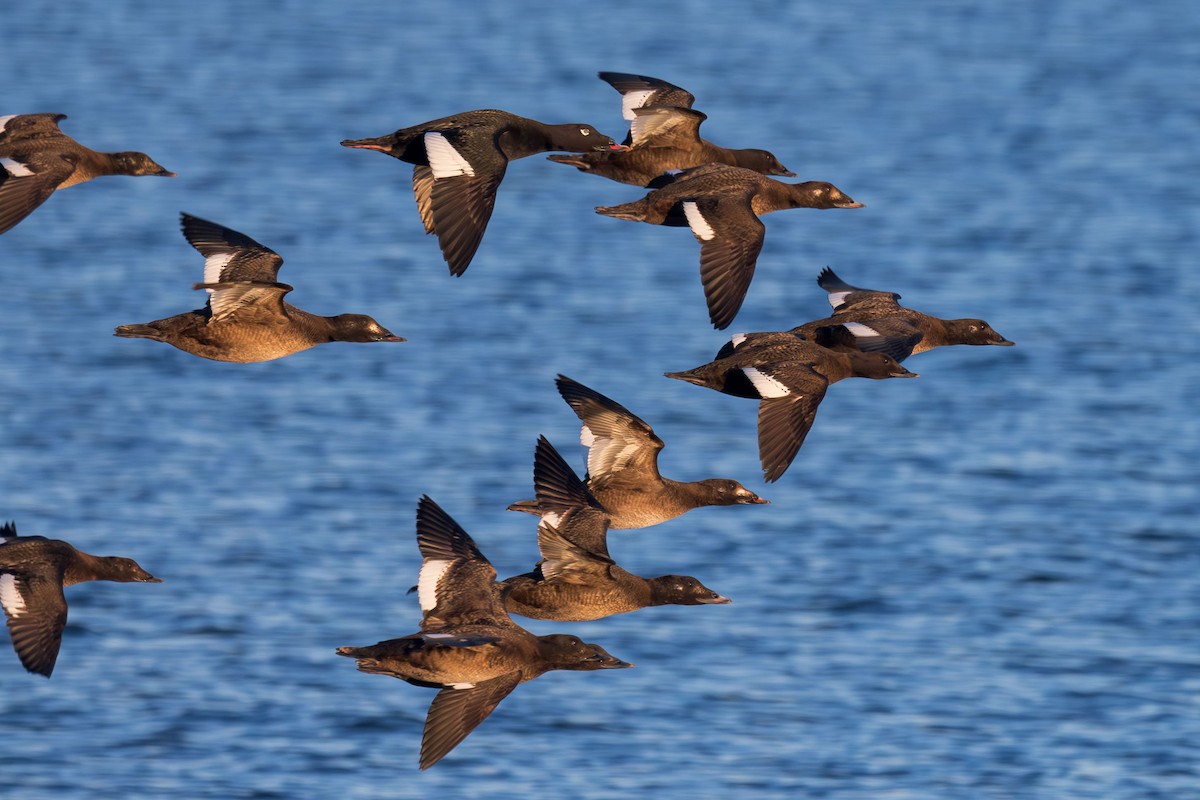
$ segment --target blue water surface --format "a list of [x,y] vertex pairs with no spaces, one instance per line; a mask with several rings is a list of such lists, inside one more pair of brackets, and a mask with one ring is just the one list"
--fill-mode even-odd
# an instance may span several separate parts
[[[844,2],[362,3],[67,1],[5,7],[3,114],[60,111],[66,132],[98,150],[145,150],[179,178],[106,178],[59,193],[0,240],[0,518],[95,553],[129,555],[166,581],[160,585],[85,584],[68,590],[71,619],[52,681],[28,674],[0,642],[0,796],[18,798],[804,797],[868,800],[1200,798],[1200,537],[1197,533],[1200,249],[1200,15],[1189,1]],[[551,122],[585,121],[620,139],[619,96],[594,76],[598,70],[639,71],[689,88],[713,142],[769,148],[803,178],[833,181],[865,209],[774,213],[753,285],[732,330],[780,330],[829,313],[814,277],[827,264],[853,284],[900,292],[909,306],[946,317],[984,317],[1016,348],[944,348],[909,360],[918,381],[847,381],[831,388],[798,460],[776,485],[759,480],[754,404],[660,377],[705,362],[727,337],[708,325],[691,234],[593,214],[642,192],[533,157],[511,164],[481,249],[464,277],[452,279],[414,210],[406,164],[337,144],[471,108],[499,108]],[[690,573],[734,600],[730,606],[655,608],[590,623],[527,623],[537,633],[570,630],[637,664],[634,670],[549,674],[519,689],[445,761],[422,774],[415,764],[430,691],[359,672],[332,651],[416,630],[414,507],[426,492],[459,521],[506,576],[536,560],[534,519],[503,508],[530,493],[533,443],[543,433],[583,470],[576,420],[552,386],[560,371],[611,396],[645,418],[665,441],[662,470],[675,478],[735,477],[771,499],[773,505],[700,510],[653,529],[613,533],[613,556],[638,574]],[[207,362],[153,341],[114,339],[111,328],[195,308],[203,261],[178,233],[180,210],[239,229],[282,254],[296,305],[318,313],[365,312],[410,341],[394,345],[330,344],[269,364]]]

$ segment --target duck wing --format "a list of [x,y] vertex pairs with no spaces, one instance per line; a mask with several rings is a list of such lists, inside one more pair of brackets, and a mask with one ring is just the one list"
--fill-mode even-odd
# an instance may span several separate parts
[[898,303],[901,297],[898,293],[867,289],[852,286],[841,279],[829,267],[825,267],[819,275],[817,281],[819,286],[827,292],[827,299],[836,314],[857,308],[868,308],[886,310],[898,310],[902,307]]
[[487,718],[503,699],[511,693],[521,681],[522,672],[514,672],[461,688],[449,687],[441,689],[431,703],[426,719],[422,740],[419,765],[422,770],[431,767],[459,744],[483,721]]
[[67,619],[67,605],[60,576],[51,569],[22,571],[0,570],[0,602],[6,615],[13,646],[23,666],[29,671],[50,677],[55,665]]
[[730,195],[704,196],[681,201],[679,206],[693,233],[701,243],[700,272],[712,324],[716,329],[724,329],[732,322],[743,302],[754,274],[757,258],[762,248],[765,236],[765,226],[752,210],[750,193],[739,193]]
[[417,540],[423,559],[418,580],[418,596],[423,615],[421,630],[427,631],[463,625],[489,625],[503,627],[515,627],[500,599],[495,569],[464,530],[427,495],[419,500],[417,515]]
[[205,259],[203,281],[193,286],[208,292],[208,303],[211,314],[209,324],[228,318],[240,310],[256,305],[269,305],[272,312],[287,315],[282,297],[292,290],[292,286],[276,281],[283,259],[275,252],[240,232],[186,213],[181,213],[181,229],[186,239]]
[[[508,160],[496,143],[496,134],[492,127],[467,125],[461,127],[427,131],[423,134],[432,185],[417,186],[418,176],[414,171],[414,190],[426,230],[436,235],[444,258],[452,274],[458,276],[464,273],[478,248],[494,208],[496,190],[504,177]],[[426,210],[422,208],[425,191],[427,195]],[[421,181],[427,181],[429,177],[422,174]]]
[[758,432],[760,460],[766,482],[773,482],[782,476],[797,454],[813,424],[817,410],[828,388],[828,380],[814,369],[811,362],[776,362],[742,369],[761,396],[758,419]]
[[658,483],[662,480],[657,464],[658,454],[665,445],[647,423],[617,402],[563,375],[559,375],[555,381],[559,392],[581,421],[580,441],[588,450],[587,460],[588,480],[592,486],[598,489],[624,483],[641,486]]
[[818,327],[814,332],[814,341],[823,346],[833,349],[847,349],[865,352],[883,352],[900,362],[911,355],[914,349],[924,337],[924,332],[902,316],[872,317],[861,322],[851,321]]
[[18,142],[15,146],[0,148],[4,155],[0,157],[0,235],[16,225],[50,197],[59,186],[71,176],[77,166],[74,157],[56,152],[44,150],[40,139],[29,143]]

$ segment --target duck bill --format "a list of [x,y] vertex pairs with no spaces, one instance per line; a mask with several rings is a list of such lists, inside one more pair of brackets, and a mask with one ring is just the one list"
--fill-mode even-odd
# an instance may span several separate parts
[[717,597],[709,599],[703,599],[699,601],[702,604],[729,604],[732,602],[730,598],[718,595]]
[[624,661],[613,656],[597,646],[595,654],[586,660],[589,668],[604,669],[629,668],[634,666],[632,663]]

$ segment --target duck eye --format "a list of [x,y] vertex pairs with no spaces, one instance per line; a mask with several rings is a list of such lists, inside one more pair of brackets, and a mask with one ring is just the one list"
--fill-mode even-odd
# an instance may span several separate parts
[[581,135],[586,136],[590,135],[591,131],[591,129],[587,128],[579,128]]

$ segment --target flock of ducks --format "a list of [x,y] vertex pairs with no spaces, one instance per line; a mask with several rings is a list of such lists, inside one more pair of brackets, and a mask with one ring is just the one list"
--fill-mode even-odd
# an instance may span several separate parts
[[[534,450],[534,496],[508,508],[537,515],[540,559],[530,571],[503,580],[467,533],[427,495],[418,502],[416,528],[422,561],[416,589],[423,617],[418,632],[365,647],[339,647],[336,653],[356,660],[358,668],[438,690],[427,715],[418,764],[429,768],[459,744],[516,686],[551,670],[599,670],[632,666],[572,634],[537,636],[513,622],[511,614],[553,621],[591,620],[662,604],[695,605],[730,602],[691,576],[640,577],[620,567],[608,552],[607,531],[652,526],[700,507],[768,503],[735,480],[720,478],[680,482],[660,475],[656,459],[664,444],[645,421],[616,401],[561,374],[556,387],[581,424],[580,442],[587,448],[587,474],[580,479],[544,436]],[[595,210],[613,218],[689,228],[700,243],[700,275],[714,328],[730,326],[748,291],[766,231],[760,215],[787,208],[862,208],[830,182],[783,183],[768,176],[794,176],[767,150],[723,148],[699,137],[704,114],[692,108],[694,97],[680,87],[646,76],[601,71],[598,76],[619,91],[630,132],[622,144],[583,123],[551,125],[498,110],[469,111],[398,130],[381,137],[344,140],[345,147],[378,151],[413,165],[412,187],[425,232],[435,236],[451,275],[462,276],[480,246],[509,160],[554,151],[548,160],[650,191],[637,201]],[[945,320],[902,307],[896,293],[853,287],[826,267],[817,278],[832,307],[831,316],[787,330],[736,334],[705,364],[666,376],[759,402],[759,453],[765,482],[777,481],[796,457],[829,385],[849,377],[916,377],[899,363],[915,353],[946,345],[1012,345],[981,319]],[[193,287],[208,294],[203,308],[142,324],[120,325],[115,336],[158,340],[202,358],[243,363],[277,359],[328,341],[404,342],[366,315],[317,316],[284,302],[292,287],[277,280],[282,257],[243,233],[184,213],[181,232],[204,259],[203,278]],[[67,615],[63,587],[89,580],[160,582],[130,559],[89,555],[60,540],[18,535],[12,522],[0,529],[0,598],[16,653],[27,671],[51,676]],[[0,116],[0,234],[11,229],[58,189],[105,175],[174,175],[142,153],[96,153],[61,132],[61,113]]]

